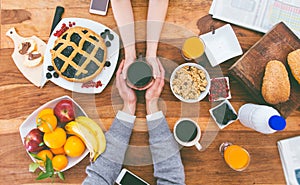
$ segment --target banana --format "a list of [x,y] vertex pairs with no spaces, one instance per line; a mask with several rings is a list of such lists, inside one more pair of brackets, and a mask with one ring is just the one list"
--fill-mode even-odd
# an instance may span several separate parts
[[75,119],[75,121],[78,123],[90,129],[96,137],[96,139],[98,144],[98,148],[99,149],[95,150],[95,156],[94,156],[92,161],[95,161],[99,156],[101,154],[105,151],[106,145],[106,139],[104,134],[100,126],[93,120],[87,117],[83,116],[80,116]]
[[91,128],[79,123],[75,121],[70,121],[72,122],[67,123],[65,127],[67,134],[70,134],[75,135],[82,139],[90,153],[90,159],[94,161],[96,155],[98,155],[99,148],[97,147],[99,146],[97,138],[94,131]]

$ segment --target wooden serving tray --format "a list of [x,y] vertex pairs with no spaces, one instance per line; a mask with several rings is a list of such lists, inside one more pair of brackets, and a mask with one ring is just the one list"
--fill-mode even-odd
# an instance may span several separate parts
[[292,75],[289,67],[287,63],[287,55],[291,52],[295,50],[300,48],[300,41],[297,37],[285,24],[281,22],[274,26],[272,30],[267,33],[253,46],[229,69],[229,74],[234,77],[244,85],[257,100],[259,104],[267,104],[264,100],[261,93],[261,88],[266,64],[271,60],[278,60],[282,62],[285,66],[288,72],[291,86],[291,92],[289,100],[283,103],[272,105],[275,108],[285,117],[286,117],[293,111],[299,107],[300,103],[300,86],[297,82]]

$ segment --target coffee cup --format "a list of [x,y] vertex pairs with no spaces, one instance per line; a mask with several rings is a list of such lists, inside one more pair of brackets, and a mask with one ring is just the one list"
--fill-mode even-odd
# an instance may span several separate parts
[[132,88],[138,90],[144,90],[151,86],[151,85],[153,81],[153,76],[152,67],[147,63],[143,61],[137,61],[135,62],[134,62],[128,67],[127,72],[127,84]]
[[187,118],[184,118],[177,121],[174,126],[173,132],[175,139],[180,145],[188,147],[193,146],[195,146],[199,151],[203,148],[202,147],[199,142],[201,135],[201,130],[199,126],[196,122],[191,119]]

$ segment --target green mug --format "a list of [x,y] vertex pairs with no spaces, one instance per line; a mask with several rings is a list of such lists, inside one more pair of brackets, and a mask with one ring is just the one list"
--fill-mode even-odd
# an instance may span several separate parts
[[138,90],[144,90],[149,87],[153,80],[153,72],[152,68],[149,64],[144,61],[137,60],[128,67],[127,72],[127,84],[132,88]]

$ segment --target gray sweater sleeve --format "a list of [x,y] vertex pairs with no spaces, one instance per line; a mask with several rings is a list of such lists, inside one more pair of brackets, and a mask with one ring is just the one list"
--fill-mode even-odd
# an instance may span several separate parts
[[101,155],[98,158],[95,162],[90,164],[86,169],[87,176],[85,180],[84,180],[82,184],[87,185],[113,185],[117,177],[121,170],[124,158],[132,131],[134,125],[133,123],[125,122],[116,118],[115,119],[110,128],[105,134],[107,142],[106,151]]
[[154,164],[154,175],[157,179],[157,185],[185,185],[185,179],[184,168],[182,163],[178,145],[169,129],[167,122],[164,116],[156,120],[148,121],[149,139],[150,147],[152,155],[152,159]]

